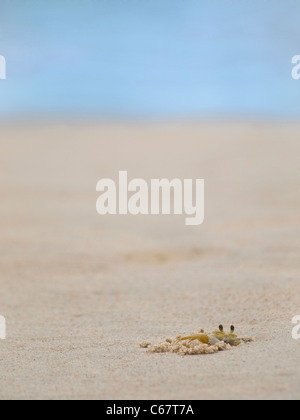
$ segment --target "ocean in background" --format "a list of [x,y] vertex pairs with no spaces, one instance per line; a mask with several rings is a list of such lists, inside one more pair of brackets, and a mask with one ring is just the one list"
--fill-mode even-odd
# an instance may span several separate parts
[[233,116],[248,116],[294,118],[300,117],[300,81],[291,79],[292,56],[300,54],[300,2],[292,0],[150,0],[109,0],[89,1],[53,0],[49,2],[40,2],[33,0],[0,0],[0,54],[7,58],[7,80],[0,80],[0,119],[53,116],[149,118]]

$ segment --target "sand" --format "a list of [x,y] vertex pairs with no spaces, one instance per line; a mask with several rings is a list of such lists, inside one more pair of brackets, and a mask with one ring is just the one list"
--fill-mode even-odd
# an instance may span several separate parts
[[[0,255],[1,279],[0,312],[7,319],[7,341],[0,341],[1,399],[298,399],[300,394],[300,342],[292,339],[292,318],[300,313],[300,159],[299,124],[271,123],[195,123],[119,124],[83,123],[0,126]],[[119,170],[127,170],[131,178],[204,178],[206,182],[206,216],[204,226],[186,228],[183,216],[113,216],[101,217],[96,212],[96,182],[103,177],[117,178]],[[176,354],[152,354],[139,347],[140,342],[158,343],[166,338],[203,329],[211,331],[221,323],[227,328],[233,323],[239,336],[257,338],[253,343],[213,354],[181,357]]]

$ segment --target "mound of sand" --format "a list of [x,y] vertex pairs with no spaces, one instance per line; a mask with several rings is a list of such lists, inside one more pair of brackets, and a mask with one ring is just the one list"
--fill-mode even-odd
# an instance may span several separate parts
[[230,350],[231,346],[221,342],[212,346],[193,341],[192,342],[184,341],[181,342],[176,339],[167,339],[166,341],[153,346],[148,343],[141,343],[140,347],[147,348],[147,352],[154,353],[176,353],[182,356],[188,355],[211,354],[216,353],[219,351]]
[[[222,351],[231,350],[233,347],[228,344],[221,342],[211,345],[204,344],[196,340],[194,341],[179,341],[182,336],[178,336],[174,339],[169,338],[155,346],[148,342],[142,342],[140,345],[141,348],[145,348],[150,353],[174,353],[178,354],[182,356],[188,355],[213,354]],[[254,341],[252,337],[251,339],[247,339],[243,342],[248,343]],[[203,333],[203,331],[200,332]]]

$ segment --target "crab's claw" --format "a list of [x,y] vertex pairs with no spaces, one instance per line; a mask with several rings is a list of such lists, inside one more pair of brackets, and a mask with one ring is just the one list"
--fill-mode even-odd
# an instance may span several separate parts
[[228,345],[229,343],[232,347],[236,347],[240,345],[242,341],[234,332],[235,332],[235,327],[232,325],[229,333],[225,335],[224,340]]

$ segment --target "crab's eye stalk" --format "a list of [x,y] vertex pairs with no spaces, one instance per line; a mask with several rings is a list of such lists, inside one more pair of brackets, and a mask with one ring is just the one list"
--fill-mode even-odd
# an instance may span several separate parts
[[220,325],[219,328],[220,332],[223,332],[224,330],[223,325]]
[[232,324],[231,328],[231,332],[234,333],[235,329],[235,328]]

